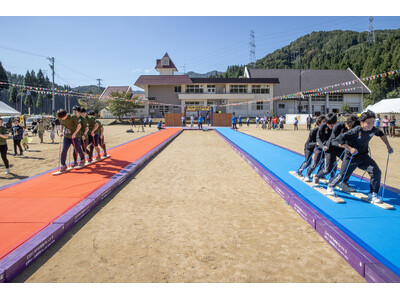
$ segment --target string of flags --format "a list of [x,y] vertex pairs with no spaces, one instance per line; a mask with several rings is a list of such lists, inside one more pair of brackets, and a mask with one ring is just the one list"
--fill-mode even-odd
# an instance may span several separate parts
[[[364,82],[386,77],[392,75],[398,74],[400,70],[395,70],[365,77],[359,80],[355,80],[334,84],[319,88],[270,98],[266,99],[254,100],[244,102],[219,105],[217,106],[223,107],[234,106],[257,103],[274,101],[275,100],[286,100],[300,97],[303,98],[306,96],[316,96],[354,91],[358,88],[355,87],[336,90],[330,90],[332,89],[349,86],[353,85],[361,81]],[[27,90],[26,94],[29,95],[32,91],[43,95],[53,94],[53,90],[49,88],[38,87],[15,84],[0,81],[0,84],[8,84],[15,87],[19,87]],[[65,90],[54,88],[54,94],[64,96],[68,95],[73,96],[92,99],[97,99],[102,95],[97,95],[85,93],[75,92],[71,90]],[[108,96],[102,98],[106,100],[121,100],[130,101],[139,104],[145,104],[183,107],[185,105],[177,104],[171,104],[147,100],[129,100],[122,98]]]

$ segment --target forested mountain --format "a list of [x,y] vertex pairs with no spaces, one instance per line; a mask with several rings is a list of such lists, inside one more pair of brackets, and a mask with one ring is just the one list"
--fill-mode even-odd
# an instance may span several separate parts
[[[396,30],[375,30],[375,43],[367,42],[367,32],[343,31],[339,30],[326,32],[322,31],[318,32],[313,32],[298,39],[286,46],[256,61],[254,68],[273,68],[286,69],[299,68],[298,61],[298,54],[300,49],[301,57],[301,67],[304,69],[352,69],[360,78],[378,74],[388,71],[400,69],[400,29]],[[385,98],[389,98],[400,97],[400,74],[365,82],[368,87],[372,90],[371,96],[367,97],[367,102],[375,102]],[[226,72],[216,77],[237,77],[243,74],[245,65],[239,66],[229,66]]]

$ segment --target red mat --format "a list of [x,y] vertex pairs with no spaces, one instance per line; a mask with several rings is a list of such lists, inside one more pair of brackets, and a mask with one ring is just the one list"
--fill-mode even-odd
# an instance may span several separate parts
[[74,170],[58,176],[53,176],[51,172],[42,175],[9,187],[0,191],[0,260],[53,221],[73,207],[103,185],[115,174],[128,165],[146,154],[180,130],[179,128],[169,128],[109,150],[110,158],[92,165],[80,170]]

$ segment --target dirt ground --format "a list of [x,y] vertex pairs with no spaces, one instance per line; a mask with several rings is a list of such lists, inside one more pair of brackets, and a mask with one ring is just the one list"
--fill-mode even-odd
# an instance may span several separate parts
[[[183,132],[143,169],[110,196],[18,277],[14,282],[77,282],[127,282],[131,283],[144,282],[152,283],[161,282],[234,282],[292,283],[297,282],[344,282],[357,283],[366,282],[337,253],[239,156],[214,132],[195,132]],[[0,184],[6,184],[57,166],[58,145],[38,144],[36,138],[25,158],[11,156],[13,179],[6,179],[1,175]],[[308,133],[305,129],[294,132],[290,130],[276,131],[263,130],[254,126],[250,128],[241,127],[242,131],[301,152]],[[127,126],[106,126],[105,133],[108,148],[143,135],[143,133],[126,133]],[[400,173],[393,165],[398,164],[398,155],[396,151],[391,158],[390,178],[386,182],[398,187]],[[371,147],[374,154],[381,149],[379,138],[374,138]],[[386,161],[385,155],[381,158],[375,155],[378,164],[384,169]],[[399,138],[391,139],[395,152],[399,147]],[[146,128],[144,135],[157,130]]]

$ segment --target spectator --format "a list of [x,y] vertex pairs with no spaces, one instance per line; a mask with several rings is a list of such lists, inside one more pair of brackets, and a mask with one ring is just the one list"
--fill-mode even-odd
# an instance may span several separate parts
[[191,115],[190,119],[191,123],[191,127],[195,126],[194,125],[194,118],[195,120],[194,115]]
[[272,119],[273,129],[277,129],[279,120],[277,116],[278,115],[274,115],[274,118]]
[[242,126],[242,117],[240,114],[238,120],[239,122],[239,126]]
[[152,123],[152,118],[150,115],[148,118],[149,127],[151,127]]
[[248,127],[249,127],[250,119],[249,115],[246,120],[247,126]]
[[285,119],[283,115],[282,114],[279,118],[279,129],[284,129],[284,123]]
[[311,131],[311,127],[313,119],[312,118],[310,114],[309,114],[306,121],[307,125],[307,130]]
[[210,126],[210,121],[211,119],[209,114],[207,112],[206,118],[207,126]]
[[35,118],[32,123],[32,134],[35,135],[37,134],[37,129],[35,129],[35,128],[37,124],[37,120]]
[[384,132],[385,135],[387,136],[389,134],[388,129],[389,124],[389,120],[387,116],[386,114],[382,120],[382,128]]
[[15,119],[14,124],[13,128],[12,126],[12,131],[14,147],[14,156],[18,155],[17,154],[17,147],[19,148],[21,157],[23,155],[23,151],[21,145],[21,141],[23,138],[23,128],[24,127],[20,126],[20,122],[19,119]]
[[183,114],[181,118],[181,123],[182,127],[185,127],[185,117]]
[[380,126],[381,121],[380,114],[377,114],[377,117],[375,119],[375,127],[379,128]]
[[204,118],[200,115],[198,119],[198,128],[200,129],[204,129],[202,127],[203,121],[204,123]]
[[238,130],[236,129],[238,129],[236,124],[237,120],[236,122],[236,118],[234,115],[232,118],[232,129]]
[[40,119],[39,118],[38,123],[35,127],[34,130],[36,130],[36,133],[37,131],[41,142],[39,143],[43,143],[43,139],[45,130],[46,130],[42,120]]
[[260,118],[259,118],[258,114],[255,119],[256,123],[256,129],[258,127]]
[[394,115],[392,115],[390,121],[389,120],[390,129],[389,131],[390,137],[395,137],[395,130],[396,120]]
[[294,130],[298,130],[298,119],[299,118],[295,117],[294,122]]
[[1,117],[0,120],[0,151],[1,157],[5,166],[6,170],[5,174],[10,174],[9,163],[8,159],[7,158],[7,149],[8,151],[7,142],[8,138],[7,129],[6,127],[3,127],[3,121]]

